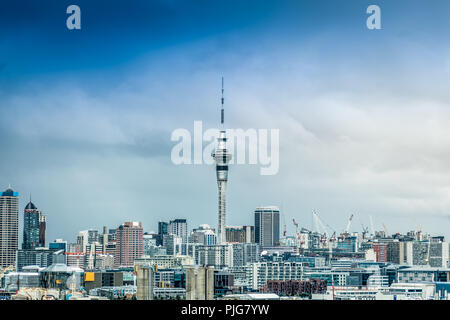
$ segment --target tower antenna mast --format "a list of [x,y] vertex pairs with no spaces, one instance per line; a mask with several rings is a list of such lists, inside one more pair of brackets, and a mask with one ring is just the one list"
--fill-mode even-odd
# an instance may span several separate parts
[[221,95],[222,93],[221,100],[221,125],[223,129],[224,127],[224,78],[222,75],[222,82]]

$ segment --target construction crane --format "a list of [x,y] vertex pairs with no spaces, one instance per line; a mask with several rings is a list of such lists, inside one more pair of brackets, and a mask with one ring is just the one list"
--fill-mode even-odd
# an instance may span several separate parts
[[329,239],[328,241],[330,242],[328,242],[329,248],[329,259],[330,265],[331,267],[331,262],[333,254],[333,241],[334,243],[337,239],[336,236],[336,232],[333,232],[333,233]]
[[316,231],[319,233],[324,233],[327,237],[329,233],[330,235],[329,229],[330,229],[334,231],[328,224],[324,224],[323,222],[315,210],[313,210],[313,216],[316,226]]
[[382,224],[385,234],[386,238],[388,235],[387,229],[385,224],[384,223]]
[[296,228],[296,236],[298,233],[298,224],[293,217],[292,222],[293,220],[293,224]]
[[286,232],[287,234],[286,230],[286,226],[285,217],[283,213],[282,212],[283,227],[283,235],[284,239],[286,236]]
[[372,216],[370,214],[369,219],[370,217],[370,223],[372,236],[375,236],[375,232],[374,227]]
[[344,234],[348,234],[352,221],[354,215],[352,213],[351,216],[350,216],[345,229],[344,232]]
[[[296,228],[295,233],[296,242],[298,242],[298,240],[300,237],[298,230],[298,224],[293,217],[292,222],[293,220],[293,224],[295,227]],[[298,244],[297,245],[298,247]]]
[[368,232],[368,227],[364,227],[363,223],[362,225],[361,223],[362,229],[362,238],[365,239],[366,239],[366,235]]

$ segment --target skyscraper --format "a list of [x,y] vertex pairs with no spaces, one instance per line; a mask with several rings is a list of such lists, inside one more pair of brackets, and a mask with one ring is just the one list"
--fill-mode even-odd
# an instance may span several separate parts
[[226,225],[226,189],[228,177],[228,164],[231,159],[231,153],[227,150],[226,143],[227,139],[226,136],[226,132],[224,128],[224,98],[223,77],[222,80],[222,87],[221,110],[221,128],[220,133],[218,139],[218,144],[216,149],[212,155],[216,163],[216,172],[218,187],[218,229],[217,240],[219,244],[226,243],[226,233],[225,229]]
[[45,232],[46,218],[38,208],[30,201],[27,205],[24,210],[24,219],[23,238],[22,249],[34,249],[40,247],[45,247]]
[[16,252],[18,249],[18,206],[19,194],[10,188],[9,188],[3,192],[0,192],[0,267],[6,267],[15,265],[16,256]]
[[134,266],[134,260],[143,256],[143,230],[141,222],[126,222],[116,229],[116,246],[114,258],[114,263],[116,267],[124,266],[125,267]]
[[255,242],[257,243],[262,247],[276,246],[279,245],[279,215],[280,213],[278,208],[274,206],[270,206],[268,207],[260,207],[256,208],[255,213]]
[[187,223],[186,219],[174,219],[169,222],[168,229],[168,234],[173,234],[181,238],[183,243],[187,243],[187,237],[188,233],[187,228]]

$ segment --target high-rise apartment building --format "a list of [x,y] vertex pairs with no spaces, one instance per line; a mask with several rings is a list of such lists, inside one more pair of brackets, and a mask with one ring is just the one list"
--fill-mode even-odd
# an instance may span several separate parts
[[114,258],[115,260],[115,266],[118,267],[124,266],[129,267],[134,265],[134,260],[143,256],[143,228],[141,222],[126,222],[120,226],[116,230],[116,245]]
[[14,266],[16,262],[16,253],[18,249],[18,206],[19,196],[18,192],[14,192],[11,188],[9,188],[3,192],[0,192],[0,267],[5,267]]
[[277,246],[279,245],[280,225],[279,220],[280,216],[280,212],[278,207],[272,206],[266,207],[257,207],[254,213],[255,215],[255,243],[257,243],[262,247],[266,247]]

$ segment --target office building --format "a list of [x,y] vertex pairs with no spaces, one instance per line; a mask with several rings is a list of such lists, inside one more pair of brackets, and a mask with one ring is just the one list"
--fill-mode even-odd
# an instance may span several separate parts
[[46,216],[30,201],[27,205],[24,210],[24,217],[23,238],[22,249],[34,249],[40,247],[45,247]]
[[268,207],[257,207],[254,213],[255,215],[255,242],[259,244],[262,247],[270,247],[279,245],[279,235],[280,227],[279,220],[280,212],[278,208],[274,206],[270,206]]

